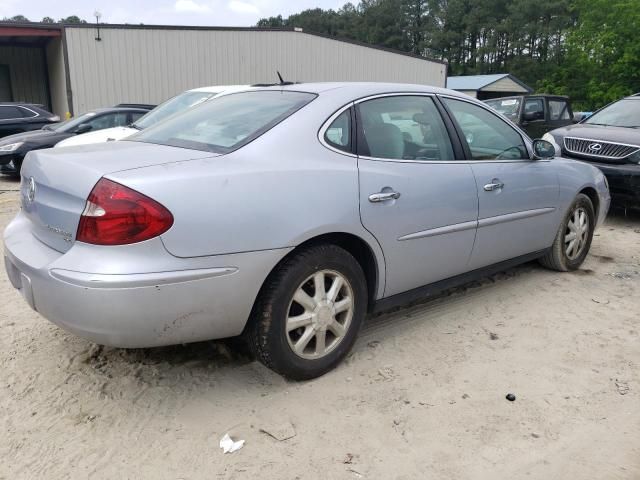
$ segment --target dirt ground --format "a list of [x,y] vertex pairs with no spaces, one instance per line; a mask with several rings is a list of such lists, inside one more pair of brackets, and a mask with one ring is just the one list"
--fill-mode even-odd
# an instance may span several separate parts
[[[568,274],[553,273],[531,263],[453,291],[436,300],[370,318],[349,358],[335,371],[313,382],[290,383],[218,342],[145,350],[103,349],[63,331],[34,313],[12,288],[4,274],[0,274],[0,478],[295,479],[640,479],[640,217],[617,213],[596,234],[591,253],[581,271]],[[0,179],[0,230],[18,210],[18,183]],[[217,443],[226,432],[247,442],[241,450],[224,456]],[[287,427],[296,436],[280,441],[264,433]],[[510,391],[518,397],[512,403],[504,398]]]

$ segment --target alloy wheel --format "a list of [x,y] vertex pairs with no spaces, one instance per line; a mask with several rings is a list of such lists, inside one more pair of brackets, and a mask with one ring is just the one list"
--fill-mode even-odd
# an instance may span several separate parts
[[574,260],[580,256],[586,246],[589,236],[589,217],[586,211],[582,206],[574,210],[570,217],[566,227],[564,240],[565,252],[566,255],[569,260]]
[[289,345],[294,353],[298,356],[305,359],[318,359],[324,357],[337,347],[344,338],[350,326],[354,311],[354,298],[352,288],[345,276],[335,270],[321,270],[313,274],[303,281],[296,290],[290,303],[286,323],[286,334]]

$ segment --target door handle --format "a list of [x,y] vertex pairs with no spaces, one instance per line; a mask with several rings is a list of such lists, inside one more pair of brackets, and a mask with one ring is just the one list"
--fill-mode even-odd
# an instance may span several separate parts
[[484,188],[485,191],[493,191],[501,189],[504,187],[504,183],[502,182],[498,179],[493,179],[490,183],[485,185]]
[[370,202],[375,203],[383,202],[385,201],[398,199],[402,195],[398,192],[392,191],[382,192],[371,194],[368,198]]

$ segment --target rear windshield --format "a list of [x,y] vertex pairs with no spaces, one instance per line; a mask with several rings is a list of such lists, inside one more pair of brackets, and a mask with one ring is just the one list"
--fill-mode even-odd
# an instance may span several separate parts
[[289,91],[252,91],[226,95],[213,99],[141,132],[129,138],[129,140],[216,152],[217,153],[226,153],[238,148],[256,138],[301,108],[315,98],[315,94]]
[[507,98],[505,99],[486,100],[485,103],[494,109],[508,118],[514,121],[518,119],[518,111],[519,113],[521,99],[517,98]]
[[632,128],[640,128],[640,100],[634,99],[623,99],[608,106],[588,117],[583,123],[589,124],[600,125],[614,126]]
[[134,125],[140,129],[147,128],[163,120],[176,113],[180,112],[205,101],[221,92],[188,91],[180,94],[166,101],[149,112],[136,121]]

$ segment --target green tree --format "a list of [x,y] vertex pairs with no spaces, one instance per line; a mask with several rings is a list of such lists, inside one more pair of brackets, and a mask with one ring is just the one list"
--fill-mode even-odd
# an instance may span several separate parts
[[82,19],[75,15],[74,15],[64,18],[59,19],[59,23],[68,24],[86,24],[87,22],[88,21]]
[[10,22],[23,23],[30,22],[30,20],[26,17],[22,15],[16,15],[12,17],[5,17],[4,16],[3,21]]

